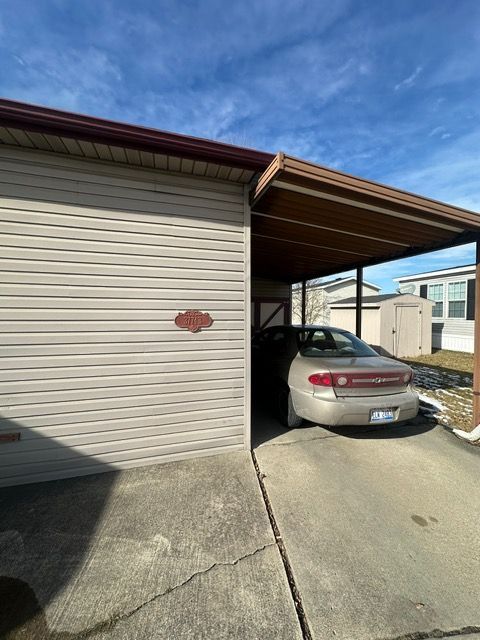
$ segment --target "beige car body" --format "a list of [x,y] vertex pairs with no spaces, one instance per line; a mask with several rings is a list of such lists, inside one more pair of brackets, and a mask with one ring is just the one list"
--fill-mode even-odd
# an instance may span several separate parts
[[[372,355],[367,356],[331,357],[315,357],[302,355],[293,345],[292,337],[295,331],[301,331],[302,327],[272,327],[270,331],[282,331],[289,336],[288,347],[282,352],[267,355],[263,362],[263,375],[278,379],[278,384],[287,383],[289,390],[291,402],[296,415],[306,420],[330,426],[347,425],[364,425],[393,423],[412,419],[419,413],[419,398],[410,381],[394,387],[386,385],[382,387],[381,379],[383,373],[403,374],[412,372],[408,365],[393,359],[380,356],[370,349]],[[341,374],[357,373],[367,377],[370,381],[369,386],[364,388],[342,388],[330,386],[315,386],[309,380],[309,376],[316,373]],[[389,409],[393,411],[393,418],[371,421],[372,410]],[[330,327],[305,327],[304,330],[328,330],[352,335],[343,330]]]
[[[383,389],[356,389],[354,396],[348,388],[336,393],[333,387],[317,387],[308,382],[308,377],[313,373],[332,371],[339,373],[343,370],[350,373],[354,371],[365,373],[370,369],[376,373],[380,370],[394,371],[398,368],[405,369],[405,365],[384,357],[348,358],[339,365],[339,359],[303,357],[299,352],[291,363],[287,379],[296,413],[304,419],[333,426],[346,425],[367,425],[397,422],[413,419],[419,412],[419,397],[410,384],[400,389],[390,387]],[[393,409],[394,420],[371,422],[370,416],[373,409]]]

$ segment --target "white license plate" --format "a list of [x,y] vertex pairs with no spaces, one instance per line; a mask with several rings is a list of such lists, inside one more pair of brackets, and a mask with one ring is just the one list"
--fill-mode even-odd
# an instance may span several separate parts
[[394,420],[394,409],[374,409],[370,411],[370,422],[388,422]]

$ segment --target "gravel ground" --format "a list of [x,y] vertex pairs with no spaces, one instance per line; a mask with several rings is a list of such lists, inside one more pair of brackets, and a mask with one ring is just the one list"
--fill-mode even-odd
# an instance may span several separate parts
[[415,371],[415,385],[425,403],[429,402],[431,406],[426,408],[426,412],[437,419],[439,423],[469,431],[473,429],[472,420],[472,407],[473,355],[451,351],[439,350],[431,355],[405,360]]

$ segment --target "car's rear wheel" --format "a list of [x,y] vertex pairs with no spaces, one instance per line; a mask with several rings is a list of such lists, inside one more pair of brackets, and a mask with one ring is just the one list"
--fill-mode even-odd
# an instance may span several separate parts
[[297,428],[302,424],[303,420],[296,412],[294,407],[290,388],[286,385],[282,385],[278,391],[277,396],[277,413],[283,425],[288,428]]

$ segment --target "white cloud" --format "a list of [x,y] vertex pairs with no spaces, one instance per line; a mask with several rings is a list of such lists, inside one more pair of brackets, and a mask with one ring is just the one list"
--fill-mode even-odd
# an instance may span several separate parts
[[395,85],[394,90],[397,91],[404,88],[408,88],[414,85],[416,79],[423,69],[421,66],[417,66],[413,73],[402,81]]

